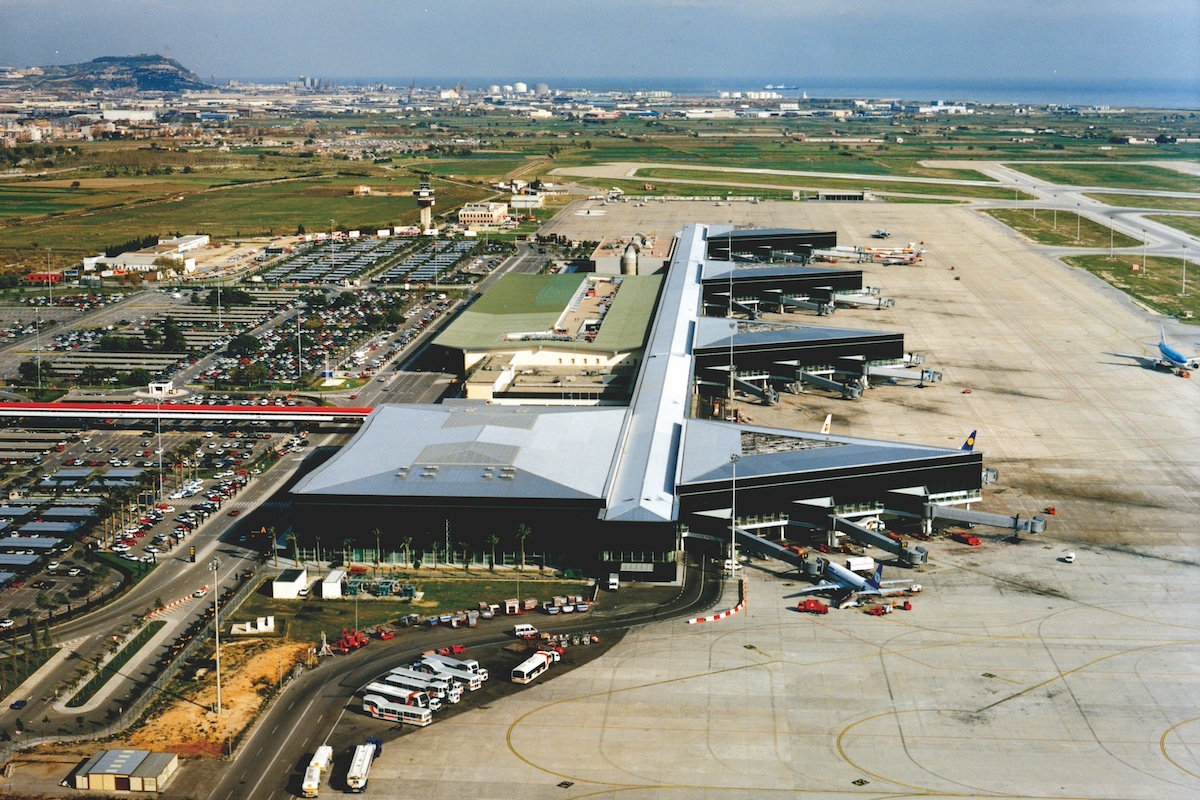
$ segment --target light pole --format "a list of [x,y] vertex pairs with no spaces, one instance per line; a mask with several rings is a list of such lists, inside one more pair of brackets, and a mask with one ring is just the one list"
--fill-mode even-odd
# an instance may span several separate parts
[[1187,250],[1186,243],[1183,247],[1182,275],[1181,292],[1181,296],[1187,296],[1186,285]]
[[737,453],[733,453],[730,457],[732,468],[731,493],[730,541],[730,563],[729,570],[732,577],[737,564],[736,531],[736,465],[741,456]]
[[1114,259],[1114,245],[1115,229],[1110,226],[1110,260]]
[[1081,205],[1077,203],[1077,232],[1076,241],[1077,243],[1081,241]]
[[1146,275],[1146,248],[1147,244],[1145,232],[1145,229],[1142,229],[1143,246],[1142,259],[1142,277],[1144,278]]
[[158,470],[159,474],[158,479],[159,486],[158,501],[160,503],[164,502],[163,473],[163,449],[161,429],[161,397],[156,402],[157,449],[158,459]]
[[220,668],[220,629],[218,601],[219,591],[219,580],[217,572],[221,564],[220,560],[214,557],[208,567],[213,573],[213,584],[212,588],[213,594],[214,615],[215,649],[216,693],[216,712],[219,717],[222,710]]
[[1053,230],[1056,231],[1057,229],[1057,208],[1053,208]]

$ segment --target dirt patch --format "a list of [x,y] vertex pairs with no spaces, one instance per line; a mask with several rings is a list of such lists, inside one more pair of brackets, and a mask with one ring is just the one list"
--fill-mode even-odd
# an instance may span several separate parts
[[124,739],[123,747],[157,750],[166,749],[186,757],[215,757],[221,755],[230,741],[236,741],[253,722],[282,675],[289,675],[293,665],[305,657],[308,645],[267,640],[239,640],[221,645],[221,713],[218,717],[211,709],[216,705],[216,675],[211,662],[200,669],[178,698],[158,711]]

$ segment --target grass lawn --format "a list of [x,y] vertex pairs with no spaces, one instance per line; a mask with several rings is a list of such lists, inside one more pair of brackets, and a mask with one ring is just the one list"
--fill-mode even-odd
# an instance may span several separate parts
[[1200,217],[1177,216],[1171,215],[1150,215],[1146,218],[1162,223],[1194,236],[1200,237]]
[[[412,612],[423,616],[476,608],[479,602],[502,604],[507,599],[518,597],[518,582],[507,573],[502,578],[491,575],[458,579],[412,580],[418,590],[425,593],[420,603],[362,596],[357,603],[358,626],[365,630],[395,621]],[[287,620],[287,638],[291,641],[319,642],[322,630],[332,642],[343,628],[354,628],[356,601],[352,598],[325,600],[312,597],[300,600],[282,600],[268,597],[269,584],[265,583],[228,617],[233,622],[271,615],[278,621]],[[522,599],[532,597],[546,601],[555,595],[589,594],[587,581],[526,580],[520,582],[519,595]]]
[[1012,168],[1038,178],[1060,184],[1084,186],[1100,186],[1116,188],[1147,189],[1192,192],[1200,192],[1200,178],[1172,170],[1146,164],[1127,163],[1119,164],[1081,164],[1055,163],[1037,164],[1024,163],[1007,165]]
[[[745,183],[754,185],[792,189],[811,189],[822,188],[855,189],[870,188],[878,192],[893,191],[908,194],[953,196],[992,199],[1008,199],[1014,196],[1013,191],[1000,187],[926,183],[894,182],[885,177],[866,179],[841,179],[791,175],[743,173],[732,170],[727,172],[716,172],[680,169],[647,168],[638,170],[637,176],[650,181],[659,180],[677,180],[698,181],[715,188],[714,193],[721,193],[731,183]],[[1028,195],[1018,193],[1016,199],[1033,199]]]
[[1158,209],[1165,211],[1193,211],[1200,212],[1200,198],[1162,197],[1131,194],[1105,194],[1086,194],[1090,198],[1099,201],[1108,205]]
[[[1126,248],[1140,245],[1142,242],[1073,212],[1043,210],[1037,213],[1032,209],[987,209],[983,212],[1002,222],[1038,244],[1060,246],[1108,247],[1112,235],[1112,245],[1118,248]],[[1078,230],[1079,238],[1075,238]]]
[[[1200,270],[1193,264],[1188,278],[1197,282],[1195,289],[1190,288],[1187,297],[1178,296],[1182,287],[1183,262],[1181,258],[1150,257],[1146,261],[1146,273],[1140,272],[1141,257],[1128,253],[1109,259],[1105,254],[1064,258],[1065,263],[1086,269],[1156,311],[1180,318],[1183,322],[1200,323]],[[1185,312],[1191,312],[1192,318],[1185,317]]]

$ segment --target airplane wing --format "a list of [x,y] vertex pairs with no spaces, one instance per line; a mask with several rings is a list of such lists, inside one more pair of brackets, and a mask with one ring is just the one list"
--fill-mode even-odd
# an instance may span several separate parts
[[836,583],[823,580],[818,583],[800,590],[797,592],[787,595],[788,598],[799,597],[805,596],[811,594],[838,591],[844,591],[844,587]]

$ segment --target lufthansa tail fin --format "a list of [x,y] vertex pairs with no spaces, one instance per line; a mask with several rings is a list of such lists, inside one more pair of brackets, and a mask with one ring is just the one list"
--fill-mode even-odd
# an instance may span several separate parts
[[873,575],[867,582],[868,586],[874,589],[879,589],[882,584],[882,564],[877,564]]
[[831,428],[832,414],[828,414],[821,428],[821,433],[828,436],[831,432]]
[[961,451],[973,452],[977,431],[977,430],[971,432],[961,447]]

